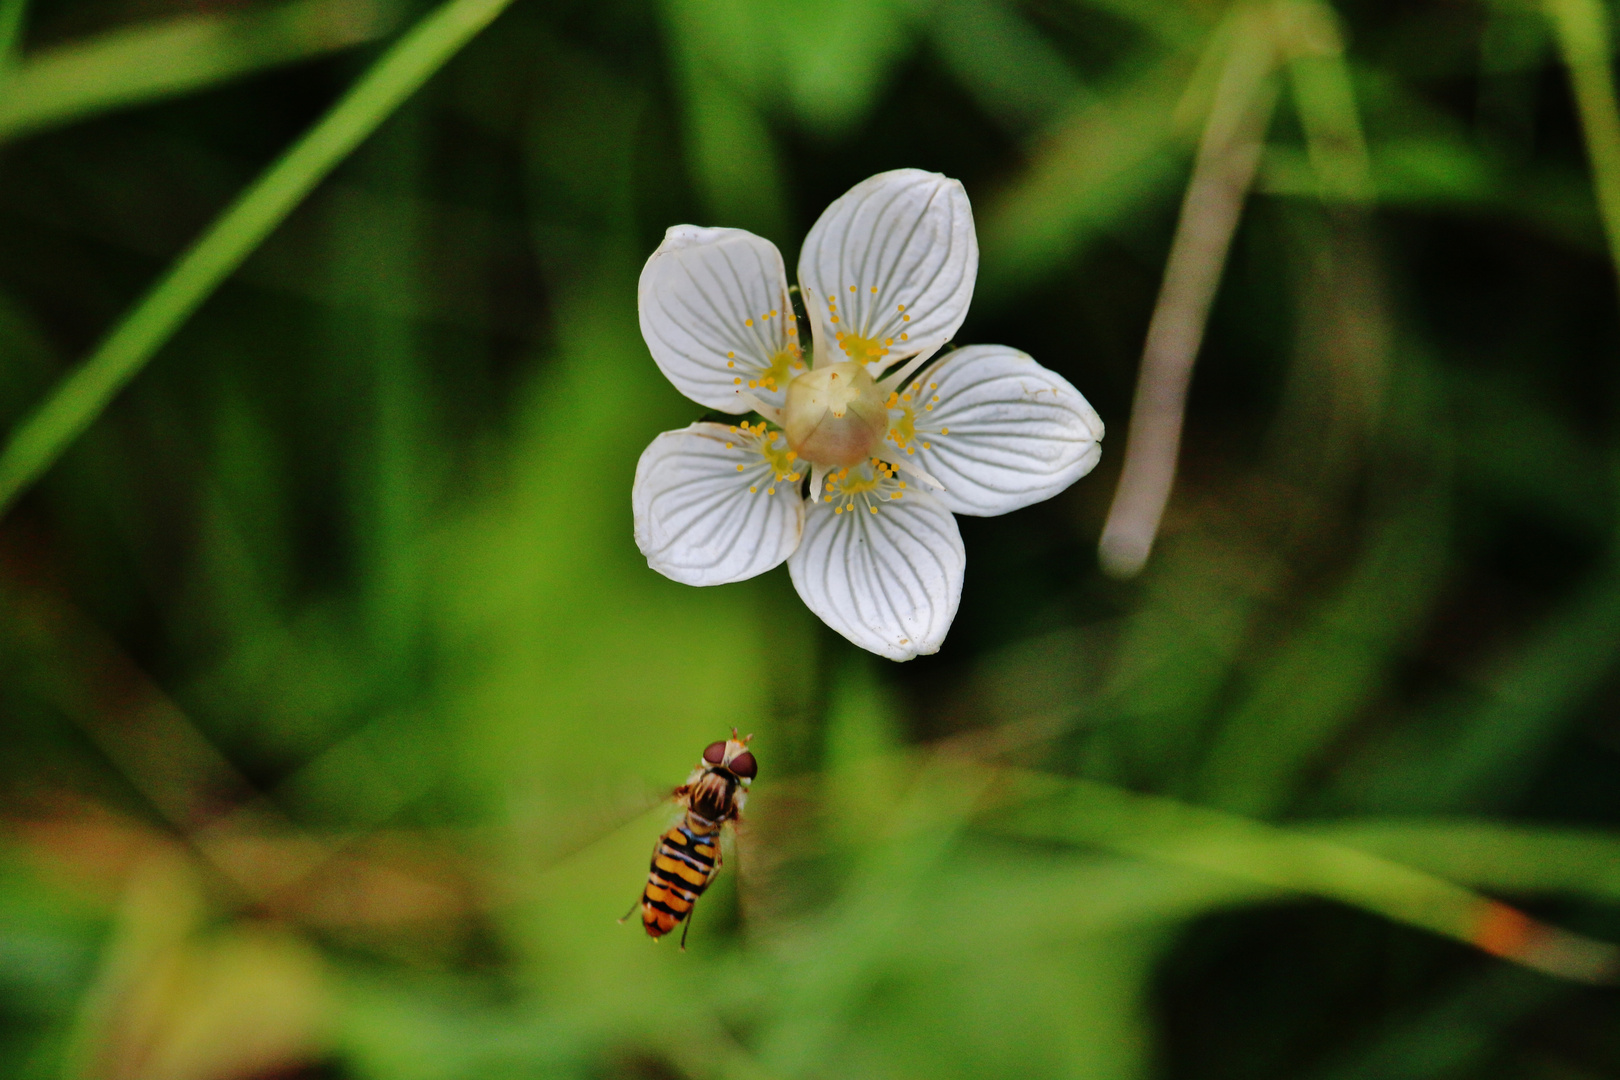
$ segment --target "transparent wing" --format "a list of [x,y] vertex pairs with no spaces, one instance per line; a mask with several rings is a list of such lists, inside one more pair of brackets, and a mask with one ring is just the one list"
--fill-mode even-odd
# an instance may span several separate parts
[[728,861],[727,871],[734,874],[742,932],[750,937],[769,935],[774,927],[800,915],[826,899],[826,893],[814,886],[825,877],[815,864],[819,854],[819,831],[814,824],[817,790],[813,776],[807,774],[799,777],[772,781],[766,789],[752,792],[745,816],[734,829],[735,861]]

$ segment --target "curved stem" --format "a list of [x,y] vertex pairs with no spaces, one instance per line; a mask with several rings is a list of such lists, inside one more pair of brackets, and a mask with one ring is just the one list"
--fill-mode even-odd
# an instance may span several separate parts
[[1255,13],[1235,33],[1201,141],[1146,340],[1130,422],[1121,477],[1098,548],[1103,570],[1120,578],[1133,576],[1146,565],[1175,477],[1187,393],[1193,367],[1230,244],[1259,161],[1275,98],[1276,50],[1267,20]]

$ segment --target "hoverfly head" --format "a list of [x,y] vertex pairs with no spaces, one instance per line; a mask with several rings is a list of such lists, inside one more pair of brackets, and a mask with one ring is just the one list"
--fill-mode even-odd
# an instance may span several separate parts
[[704,767],[724,769],[745,783],[752,780],[757,772],[757,763],[753,754],[746,749],[752,735],[739,739],[734,728],[730,740],[712,742],[703,752]]

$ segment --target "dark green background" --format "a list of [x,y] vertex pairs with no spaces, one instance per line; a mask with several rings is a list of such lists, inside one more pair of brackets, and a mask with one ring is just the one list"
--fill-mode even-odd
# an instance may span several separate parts
[[[1213,839],[1201,871],[1182,857],[1208,838],[1178,817],[1139,844],[1130,811],[1065,832],[1030,825],[1027,802],[1089,780],[1300,829],[1317,827],[1596,939],[1620,940],[1620,575],[1615,284],[1576,112],[1550,23],[1535,5],[1481,0],[1337,4],[1377,198],[1340,198],[1314,172],[1287,77],[1196,368],[1178,484],[1148,571],[1129,583],[1099,573],[1095,548],[1121,463],[1135,374],[1230,10],[1174,0],[517,0],[296,209],[0,524],[0,1076],[186,1080],[505,1077],[1593,1078],[1620,1075],[1617,993],[1535,973],[1401,922],[1395,907],[1242,887],[1254,868]],[[781,569],[748,583],[698,591],[650,572],[630,537],[629,483],[646,442],[701,415],[660,377],[636,330],[635,276],[669,224],[758,230],[788,259],[825,204],[863,177],[898,166],[940,170],[966,184],[983,245],[978,294],[958,340],[1020,347],[1082,389],[1110,427],[1100,467],[1058,498],[999,519],[961,519],[970,564],[960,612],[941,653],[899,666],[859,653],[804,611]],[[11,429],[116,324],[171,261],[424,10],[389,0],[309,0],[284,10],[245,0],[38,0],[27,13],[22,69],[179,25],[224,28],[223,38],[151,39],[206,75],[153,101],[109,58],[67,80],[95,91],[79,110],[0,93],[0,429]],[[754,734],[761,771],[735,861],[700,907],[687,954],[613,922],[640,887],[667,789],[732,725]]]

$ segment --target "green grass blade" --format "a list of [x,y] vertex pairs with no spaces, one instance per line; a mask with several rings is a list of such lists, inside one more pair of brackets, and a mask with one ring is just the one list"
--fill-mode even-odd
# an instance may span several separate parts
[[[91,116],[214,85],[258,70],[376,39],[392,29],[390,9],[374,0],[299,0],[265,11],[187,16],[120,30],[43,52],[9,66],[0,85],[0,140],[6,140]],[[0,8],[0,55],[4,55],[10,10],[22,7],[17,0],[7,0]]]
[[1429,490],[1377,525],[1377,531],[1343,587],[1313,611],[1297,633],[1254,675],[1252,684],[1216,736],[1201,767],[1205,798],[1224,809],[1270,817],[1283,809],[1344,728],[1382,687],[1385,673],[1414,638],[1429,615],[1442,577],[1446,533],[1445,500],[1440,492]]
[[1171,121],[1176,98],[1187,78],[1188,64],[1175,59],[1134,74],[1058,122],[1031,150],[1029,166],[990,202],[979,222],[984,276],[979,280],[977,302],[994,306],[1007,302],[1019,289],[1069,258],[1107,222],[1134,206],[1162,194],[1184,166],[1185,135]]
[[447,0],[389,49],[306,135],[254,182],[118,325],[82,366],[67,377],[40,409],[21,424],[0,455],[0,513],[4,512],[27,486],[37,479],[201,304],[322,179],[511,0]]
[[1606,901],[1620,901],[1620,833],[1578,828],[1529,826],[1468,819],[1366,819],[1308,827],[1306,832],[1477,887],[1508,892],[1570,894]]
[[1594,177],[1595,193],[1613,261],[1620,268],[1620,111],[1610,67],[1612,43],[1607,7],[1597,0],[1546,0],[1546,7],[1569,72]]
[[1456,883],[1367,851],[1302,831],[1274,827],[1244,817],[1088,782],[1076,782],[1057,798],[1017,818],[1020,833],[1083,843],[1120,853],[1220,875],[1284,892],[1331,899],[1456,940],[1553,975],[1593,982],[1611,981],[1620,969],[1620,948],[1538,924],[1510,907]]
[[1613,557],[1558,610],[1548,617],[1519,651],[1479,678],[1485,698],[1442,702],[1433,707],[1435,719],[1421,734],[1416,723],[1398,724],[1394,735],[1376,741],[1341,769],[1326,794],[1328,804],[1382,813],[1480,812],[1499,806],[1523,790],[1528,762],[1541,760],[1620,656],[1620,563]]

